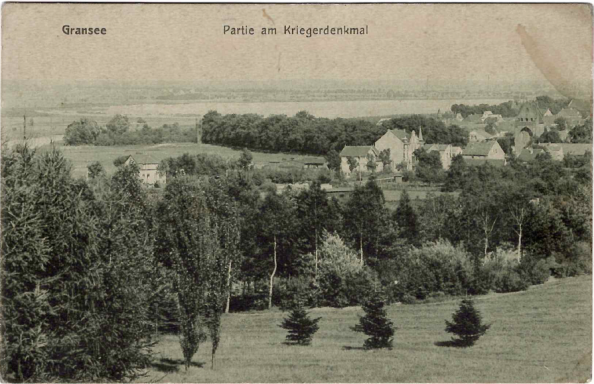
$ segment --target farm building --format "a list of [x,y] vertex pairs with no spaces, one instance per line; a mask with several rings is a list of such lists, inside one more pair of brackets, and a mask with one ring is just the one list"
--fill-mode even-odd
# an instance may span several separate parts
[[327,168],[326,162],[324,159],[320,158],[307,158],[302,161],[303,163],[303,168],[307,169],[316,168]]
[[463,151],[462,154],[465,160],[474,159],[478,159],[505,160],[505,154],[503,150],[497,141],[486,141],[488,142],[474,143],[469,144]]
[[139,177],[144,184],[152,186],[156,184],[166,184],[166,177],[165,173],[160,173],[158,170],[158,161],[149,156],[143,155],[137,155],[134,157],[130,154],[127,159],[124,163],[124,165],[136,164],[140,168]]

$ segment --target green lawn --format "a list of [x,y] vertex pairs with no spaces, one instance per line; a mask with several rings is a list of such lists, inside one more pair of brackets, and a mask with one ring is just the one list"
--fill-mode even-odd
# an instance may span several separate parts
[[553,281],[524,292],[508,294],[494,294],[477,298],[477,307],[492,327],[474,347],[465,349],[437,346],[436,342],[448,341],[450,337],[444,330],[444,320],[449,318],[458,305],[457,301],[416,305],[393,305],[387,311],[397,327],[394,350],[366,351],[361,349],[365,336],[351,331],[349,327],[356,323],[360,308],[333,309],[325,308],[311,310],[314,316],[321,316],[320,329],[309,347],[288,346],[283,343],[285,331],[277,326],[284,314],[277,310],[262,312],[226,315],[223,320],[221,343],[218,350],[214,370],[210,368],[210,342],[203,343],[193,360],[194,365],[186,372],[182,364],[182,356],[177,336],[164,336],[156,348],[155,362],[148,375],[138,381],[188,382],[583,382],[591,377],[592,341],[592,281],[590,276]]
[[[171,143],[167,144],[122,146],[110,146],[106,147],[98,146],[64,146],[60,145],[60,150],[64,153],[65,157],[73,163],[73,175],[77,177],[86,175],[87,165],[98,160],[108,173],[115,172],[115,167],[112,162],[118,157],[123,155],[136,154],[149,155],[158,162],[169,157],[176,157],[186,153],[193,155],[201,153],[212,154],[216,154],[228,159],[237,159],[241,151],[225,147],[205,144],[187,143]],[[305,158],[310,158],[313,156],[308,156],[292,154],[272,153],[252,152],[255,164],[294,158],[297,160]]]

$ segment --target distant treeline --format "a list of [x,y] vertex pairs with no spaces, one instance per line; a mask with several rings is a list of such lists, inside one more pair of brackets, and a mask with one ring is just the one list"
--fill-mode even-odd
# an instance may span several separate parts
[[[454,114],[460,113],[464,117],[474,114],[478,114],[482,115],[485,111],[490,111],[494,114],[499,114],[503,117],[514,117],[518,115],[521,104],[512,101],[508,101],[497,105],[492,105],[484,104],[474,105],[456,104],[452,105],[451,110]],[[549,108],[552,114],[556,114],[568,105],[570,100],[564,99],[554,99],[548,96],[538,96],[535,100],[537,107],[545,111]]]
[[165,124],[159,128],[151,128],[144,120],[140,119],[136,122],[143,125],[142,129],[130,131],[131,125],[127,116],[120,115],[116,115],[107,123],[105,127],[100,127],[95,121],[84,118],[69,124],[65,131],[64,142],[68,145],[86,145],[109,146],[152,144],[179,142],[197,142],[197,137],[196,130],[192,128],[182,129],[178,123],[170,124]]
[[363,119],[317,118],[303,110],[292,117],[284,115],[273,115],[266,117],[254,114],[236,114],[222,115],[215,111],[210,111],[202,118],[202,142],[235,147],[244,147],[252,149],[279,152],[291,152],[320,155],[326,154],[332,150],[339,152],[346,145],[371,145],[390,129],[403,129],[409,132],[423,130],[423,136],[426,143],[445,143],[465,146],[468,142],[468,132],[457,126],[446,126],[443,122],[419,115],[413,115],[394,118],[386,121],[379,125]]

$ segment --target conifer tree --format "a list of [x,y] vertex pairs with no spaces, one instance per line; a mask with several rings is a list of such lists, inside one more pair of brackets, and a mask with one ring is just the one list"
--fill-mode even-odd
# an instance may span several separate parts
[[384,306],[384,301],[381,296],[376,294],[371,296],[362,306],[366,316],[360,317],[359,324],[355,325],[352,330],[363,333],[370,336],[364,343],[364,349],[388,348],[392,347],[394,328],[392,321],[388,318]]
[[319,327],[317,324],[321,317],[313,319],[308,316],[310,315],[306,312],[301,303],[297,303],[295,307],[291,312],[288,318],[285,318],[280,327],[288,330],[288,335],[286,336],[286,340],[300,345],[309,345],[312,339],[314,334],[318,331]]
[[446,320],[446,332],[454,334],[458,336],[458,339],[451,339],[456,343],[462,346],[471,346],[490,328],[490,324],[482,324],[482,318],[480,312],[474,308],[474,302],[470,299],[463,299],[458,310],[453,315],[453,324]]

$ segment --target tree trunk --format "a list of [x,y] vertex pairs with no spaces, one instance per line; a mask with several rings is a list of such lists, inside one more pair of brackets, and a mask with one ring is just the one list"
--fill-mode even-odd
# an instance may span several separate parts
[[315,232],[315,271],[314,278],[317,279],[318,267],[318,232],[316,227]]
[[518,239],[518,255],[520,261],[522,257],[522,227],[520,224],[519,228]]
[[274,268],[270,276],[269,295],[268,309],[271,309],[272,305],[273,284],[273,280],[277,269],[277,262],[276,251],[277,245],[276,236],[274,236],[274,250],[273,254],[274,264]]
[[365,264],[364,263],[363,255],[362,238],[362,231],[360,231],[360,251],[361,265]]
[[231,284],[232,264],[232,260],[229,261],[228,271],[227,282],[228,290],[226,304],[225,313],[228,314],[230,309],[231,288]]
[[485,257],[487,256],[488,242],[488,236],[489,235],[485,234],[485,240],[484,253]]

